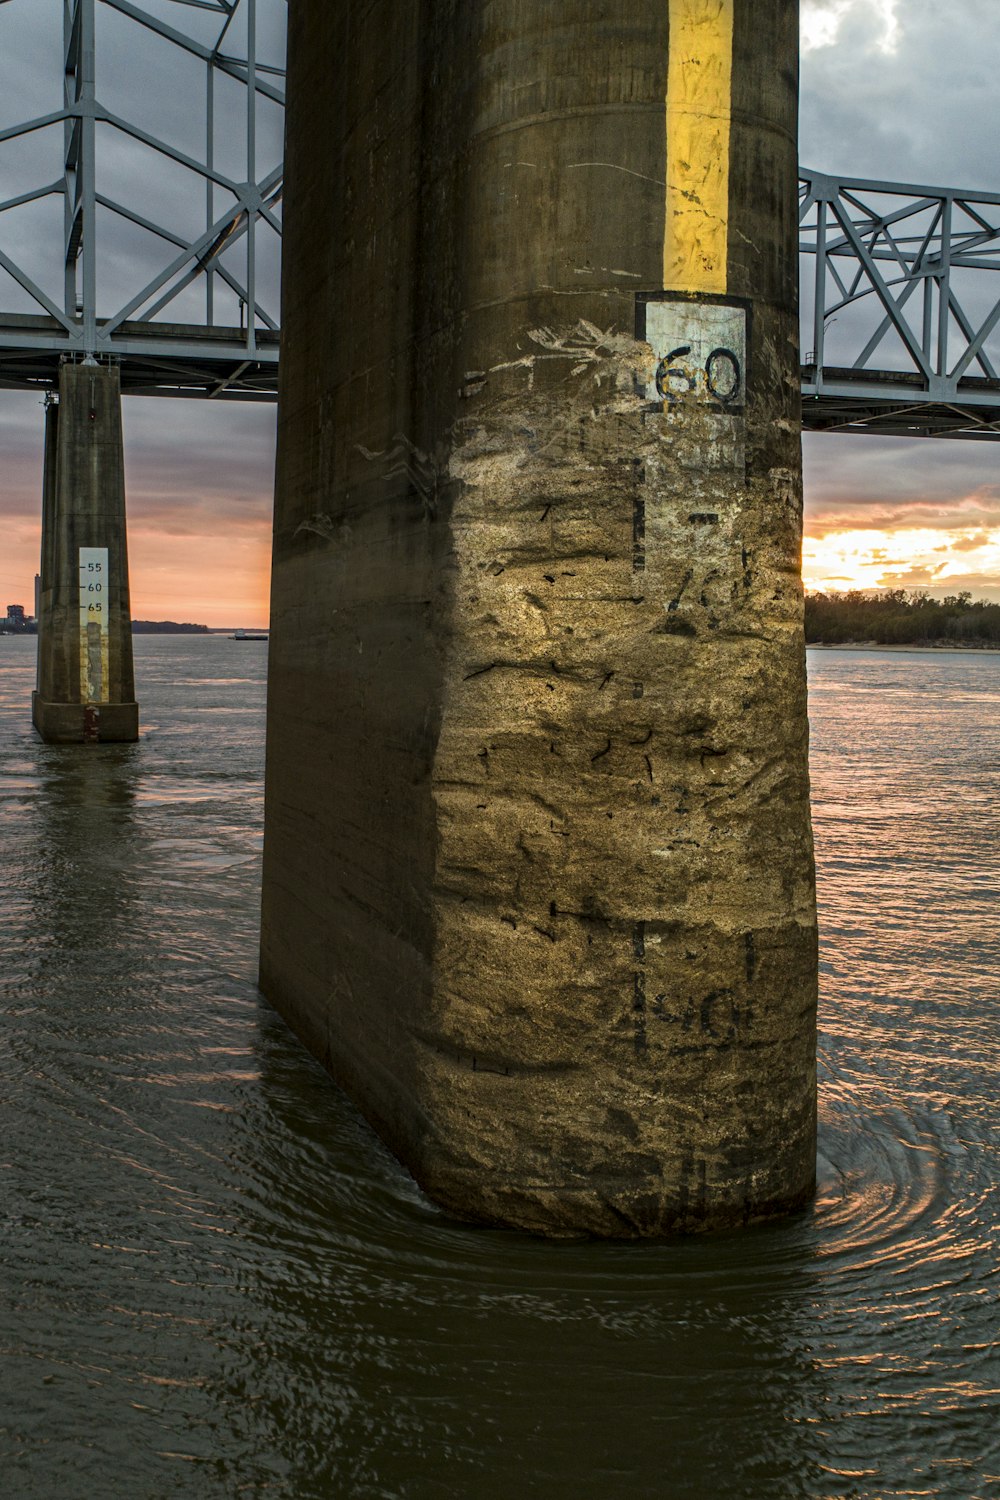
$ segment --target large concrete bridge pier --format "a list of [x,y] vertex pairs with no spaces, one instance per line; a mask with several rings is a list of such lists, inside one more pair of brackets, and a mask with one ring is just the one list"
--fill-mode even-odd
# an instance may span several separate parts
[[261,980],[265,990],[432,1196],[457,1215],[548,1234],[649,1235],[744,1224],[803,1204],[814,1185],[816,956],[801,592],[796,182],[797,6],[788,0],[442,1],[345,7],[303,0],[291,9],[281,406],[275,526]]
[[54,743],[132,741],[138,737],[138,709],[135,700],[127,559],[120,386],[118,368],[87,361],[60,366],[57,400],[46,407],[46,421],[37,689],[33,696],[33,723],[44,740]]

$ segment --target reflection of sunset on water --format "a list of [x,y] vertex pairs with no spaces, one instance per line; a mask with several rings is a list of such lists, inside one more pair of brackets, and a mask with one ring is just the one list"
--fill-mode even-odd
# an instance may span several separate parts
[[927,527],[891,531],[854,528],[823,530],[814,521],[803,541],[803,577],[807,590],[834,592],[856,589],[904,588],[910,591],[928,590],[938,597],[967,590],[977,597],[1000,599],[1000,528],[948,530]]

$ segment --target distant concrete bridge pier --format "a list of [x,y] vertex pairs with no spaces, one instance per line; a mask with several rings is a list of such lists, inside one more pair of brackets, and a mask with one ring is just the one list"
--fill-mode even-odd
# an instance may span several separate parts
[[119,375],[117,367],[101,367],[94,360],[60,367],[57,400],[47,404],[37,684],[32,707],[33,724],[49,743],[122,742],[138,739],[138,708],[135,700],[125,516],[125,494]]
[[[5,175],[28,175],[0,205],[0,386],[47,393],[38,672],[32,719],[43,738],[61,743],[136,739],[138,726],[132,671],[121,406],[122,393],[224,400],[274,400],[279,324],[267,307],[277,282],[282,174],[281,145],[285,12],[278,0],[176,0],[167,7],[138,0],[66,0],[37,32],[62,80],[62,107],[0,130],[0,147],[18,147],[22,166],[4,160]],[[55,288],[24,254],[24,245],[61,243],[62,285]],[[62,175],[36,180],[48,160],[42,146],[62,138]],[[159,134],[148,130],[145,106],[149,94],[184,106],[158,110]],[[109,286],[105,273],[116,252],[125,268]],[[191,142],[191,119],[202,134],[199,151]],[[202,108],[189,108],[198,87]]]
[[273,584],[261,985],[431,1195],[459,1216],[551,1235],[641,1236],[745,1224],[805,1203],[814,1187],[816,941],[799,548],[801,512],[797,274],[797,7],[784,0],[628,0],[605,11],[578,0],[344,7],[306,0],[290,8],[288,195]]

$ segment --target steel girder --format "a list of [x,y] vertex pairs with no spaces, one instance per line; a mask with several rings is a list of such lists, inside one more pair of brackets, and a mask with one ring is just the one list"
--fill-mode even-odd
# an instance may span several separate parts
[[[31,310],[0,314],[0,386],[51,386],[61,359],[94,357],[119,361],[124,391],[274,400],[279,336],[276,279],[264,290],[258,271],[259,236],[281,233],[282,160],[270,161],[261,171],[258,126],[260,108],[284,106],[284,58],[266,60],[258,41],[258,8],[274,0],[63,0],[63,107],[0,131],[0,148],[63,125],[62,175],[0,202],[0,266],[18,285]],[[133,26],[135,38],[118,38],[120,68],[123,41],[141,58],[158,47],[161,74],[168,54],[200,71],[202,89],[189,102],[201,118],[201,149],[191,150],[143,126],[139,101],[128,115],[109,106],[98,86],[98,20],[113,14]],[[60,196],[63,204],[63,286],[44,286],[4,245],[4,213]],[[115,164],[129,147],[155,171],[188,182],[183,225],[164,207],[114,191]],[[143,234],[143,283],[122,302],[100,294],[102,256],[109,259],[107,231],[112,221]],[[194,232],[187,208],[196,193],[202,194],[200,225]],[[180,301],[184,304],[184,321],[166,322]],[[223,298],[236,316],[218,316]],[[217,106],[221,86],[228,90],[224,110]],[[198,307],[192,307],[191,289],[198,290]]]
[[[278,301],[262,294],[257,273],[258,234],[279,233],[283,162],[258,170],[258,107],[284,107],[284,65],[263,59],[258,44],[258,8],[285,0],[63,0],[63,108],[0,131],[0,150],[54,126],[63,126],[62,175],[0,201],[0,267],[17,283],[29,310],[0,314],[0,387],[51,387],[60,359],[92,356],[121,362],[123,389],[139,393],[273,400],[277,392]],[[1000,439],[1000,285],[984,273],[1000,269],[1000,195],[829,176],[803,168],[799,182],[804,426],[811,430]],[[188,151],[102,103],[97,83],[97,19],[102,10],[129,22],[150,48],[158,45],[202,68],[204,132],[201,151]],[[140,209],[124,192],[101,191],[98,161],[111,133],[152,153],[165,175],[179,168],[201,184],[205,205],[197,233],[163,214]],[[5,213],[36,201],[61,197],[63,208],[63,286],[44,286],[5,245]],[[99,270],[109,242],[98,239],[100,214],[142,231],[163,246],[162,264],[140,289],[109,308],[99,295]],[[241,172],[223,169],[233,155],[234,113],[216,110],[217,93],[223,85],[240,93]],[[226,321],[219,309],[225,294],[240,307],[239,319]],[[190,316],[193,288],[200,294],[199,316]]]
[[800,170],[800,277],[803,330],[803,423],[808,429],[918,436],[948,436],[993,440],[1000,439],[1000,283],[985,273],[1000,270],[1000,194],[836,177]]

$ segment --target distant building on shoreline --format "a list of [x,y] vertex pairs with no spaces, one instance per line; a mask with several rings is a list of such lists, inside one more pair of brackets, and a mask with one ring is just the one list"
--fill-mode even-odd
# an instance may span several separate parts
[[0,623],[0,633],[7,635],[14,634],[34,634],[37,630],[36,616],[26,616],[24,606],[20,604],[7,604],[6,609],[6,616]]

